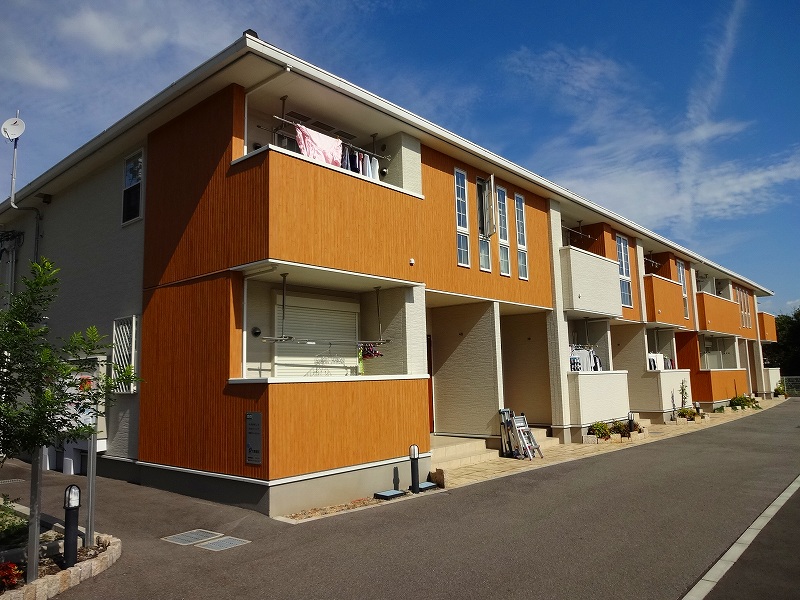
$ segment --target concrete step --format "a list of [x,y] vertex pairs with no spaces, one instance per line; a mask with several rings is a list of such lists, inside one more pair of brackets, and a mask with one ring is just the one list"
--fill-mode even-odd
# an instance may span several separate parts
[[500,455],[497,450],[487,449],[486,440],[479,438],[475,439],[444,436],[431,436],[431,470],[442,469],[450,469],[471,464],[475,464],[496,458]]

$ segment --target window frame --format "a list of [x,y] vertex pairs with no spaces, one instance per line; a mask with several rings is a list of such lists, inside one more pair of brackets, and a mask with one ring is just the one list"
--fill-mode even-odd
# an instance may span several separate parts
[[[124,161],[123,176],[121,216],[121,225],[127,225],[143,218],[144,191],[145,171],[144,149],[141,148],[125,157]],[[136,215],[126,219],[126,205],[127,201],[126,194],[138,185],[138,194]],[[129,165],[138,155],[140,163],[138,180],[130,184],[128,182]]]
[[[627,237],[621,234],[616,234],[616,240],[618,259],[618,264],[620,283],[620,295],[622,307],[633,308],[633,299],[629,249],[630,243]],[[630,300],[630,304],[626,304],[625,299],[625,285],[627,285],[627,293]]]
[[510,277],[511,273],[509,230],[507,191],[504,187],[499,186],[496,188],[497,194],[497,212],[498,216],[497,223],[497,228],[499,248],[499,269],[500,275]]
[[678,276],[678,282],[682,285],[682,290],[684,314],[684,319],[689,319],[688,292],[686,277],[686,269],[684,261],[676,258],[676,269]]
[[[467,173],[463,169],[455,168],[454,173],[455,210],[456,222],[456,240],[457,262],[458,266],[470,267],[469,236],[469,211],[468,202]],[[459,196],[459,177],[463,178],[463,198]],[[462,252],[465,253],[466,260],[462,262]],[[463,218],[462,220],[461,207],[463,204]],[[464,244],[462,249],[462,240]]]
[[514,195],[516,232],[517,242],[517,259],[518,275],[521,280],[529,280],[529,272],[527,246],[527,232],[525,218],[525,200],[523,195],[516,193]]
[[489,240],[491,224],[489,222],[491,207],[491,203],[489,196],[491,193],[490,184],[490,180],[480,177],[476,177],[476,194],[479,248],[479,267],[481,271],[487,272],[491,272],[491,249]]

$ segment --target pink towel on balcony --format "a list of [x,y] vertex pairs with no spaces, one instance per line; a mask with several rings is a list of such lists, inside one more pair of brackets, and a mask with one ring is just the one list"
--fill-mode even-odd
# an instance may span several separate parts
[[312,159],[324,162],[337,167],[341,166],[341,161],[342,145],[341,140],[336,139],[318,132],[310,130],[302,125],[295,125],[296,131],[296,139],[300,152],[304,155]]

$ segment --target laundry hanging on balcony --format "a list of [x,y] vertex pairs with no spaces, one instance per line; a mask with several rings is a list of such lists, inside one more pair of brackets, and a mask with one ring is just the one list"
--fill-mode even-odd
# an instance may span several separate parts
[[570,347],[570,371],[603,371],[602,361],[591,345],[573,344]]
[[342,153],[342,141],[310,129],[295,123],[296,135],[296,141],[301,154],[315,160],[320,161],[333,166],[341,167]]

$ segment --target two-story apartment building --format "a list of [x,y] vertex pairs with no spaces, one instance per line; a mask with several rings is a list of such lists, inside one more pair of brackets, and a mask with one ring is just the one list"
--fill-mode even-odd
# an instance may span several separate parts
[[272,514],[347,500],[408,483],[408,445],[419,445],[423,466],[429,465],[432,434],[495,440],[499,434],[498,408],[510,407],[567,444],[595,421],[626,418],[630,410],[663,420],[684,381],[692,400],[711,406],[737,393],[769,391],[774,373],[764,370],[760,343],[774,339],[774,317],[757,312],[756,298],[771,291],[379,97],[245,33],[243,37],[20,190],[16,201],[26,212],[0,204],[1,278],[11,287],[38,252],[61,266],[62,287],[51,317],[54,336],[95,324],[115,340],[114,361],[134,362],[142,381],[120,397],[106,418],[100,471],[148,484],[247,505]]

